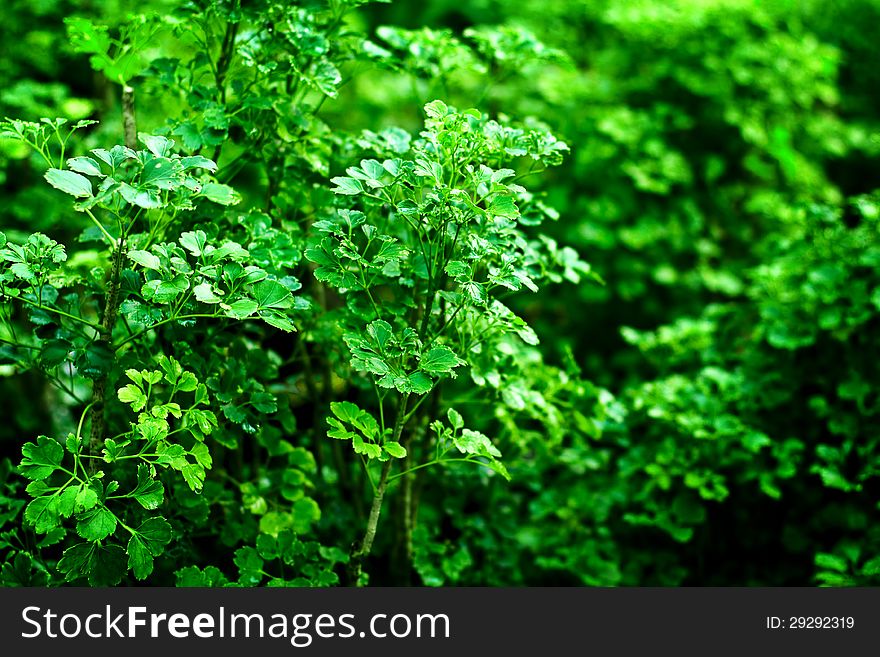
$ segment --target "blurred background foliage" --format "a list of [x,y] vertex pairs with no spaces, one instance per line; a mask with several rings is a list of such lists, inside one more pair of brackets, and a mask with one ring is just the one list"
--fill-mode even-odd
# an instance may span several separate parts
[[[448,471],[452,484],[434,488],[427,476],[415,542],[415,568],[427,585],[880,585],[880,239],[880,46],[871,28],[880,20],[878,0],[801,1],[693,0],[428,0],[363,6],[347,18],[346,28],[369,37],[342,72],[340,95],[321,108],[322,123],[332,134],[376,134],[393,126],[418,131],[423,104],[433,99],[544,124],[572,147],[566,162],[531,181],[560,216],[547,230],[561,243],[572,244],[605,284],[558,285],[512,302],[542,337],[546,364],[526,348],[509,354],[532,371],[527,381],[503,380],[496,417],[513,483],[485,486],[470,472]],[[82,150],[120,141],[119,87],[71,46],[64,20],[74,15],[115,27],[127,20],[130,3],[81,0],[11,0],[0,6],[0,20],[6,28],[0,55],[0,115],[35,120],[45,115],[102,121],[83,137]],[[235,117],[170,92],[168,59],[183,48],[162,26],[176,2],[145,0],[135,8],[158,28],[125,66],[138,90],[138,129],[169,132],[190,150],[233,141],[220,160],[221,173],[248,146]],[[61,241],[78,235],[56,193],[43,183],[40,163],[14,142],[0,141],[1,226],[8,236],[43,230]],[[0,451],[9,457],[66,413],[38,381],[0,364]],[[345,548],[347,515],[323,499],[322,541]],[[350,145],[340,138],[333,152],[312,152],[314,177],[336,175]],[[245,198],[264,194],[265,172],[256,167],[235,182]],[[11,523],[18,511],[11,503],[2,521]]]

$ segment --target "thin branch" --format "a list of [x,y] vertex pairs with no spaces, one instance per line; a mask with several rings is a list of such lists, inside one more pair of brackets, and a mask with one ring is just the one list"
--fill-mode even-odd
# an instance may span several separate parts
[[17,297],[17,299],[38,309],[58,315],[85,325],[100,332],[103,329],[101,325],[91,322],[85,319],[60,310],[42,305],[29,300],[23,297]]
[[[349,576],[351,584],[357,586],[360,580],[363,561],[370,553],[376,534],[383,501],[389,480],[390,471],[393,466],[394,460],[390,459],[384,464],[375,492],[365,532],[362,540],[352,546],[349,565]],[[405,393],[402,399],[398,411],[392,436],[392,441],[398,442],[405,423],[409,393]]]
[[133,87],[127,85],[123,86],[122,99],[123,128],[125,145],[133,150],[137,150],[137,134],[134,95],[135,91]]
[[199,318],[215,318],[222,317],[222,315],[214,314],[190,314],[186,315],[176,316],[162,320],[134,334],[129,336],[120,342],[114,349],[118,350],[127,344],[135,340],[141,336],[161,326],[172,322]]

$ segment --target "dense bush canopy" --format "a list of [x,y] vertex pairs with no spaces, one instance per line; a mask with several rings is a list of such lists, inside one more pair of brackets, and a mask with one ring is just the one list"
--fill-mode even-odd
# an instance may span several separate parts
[[880,181],[880,49],[869,28],[880,19],[878,0],[748,2],[744,0],[504,0],[368,3],[364,0],[146,0],[132,14],[127,3],[13,0],[0,7],[7,45],[0,55],[0,332],[0,583],[7,585],[331,586],[336,585],[877,585],[880,581]]

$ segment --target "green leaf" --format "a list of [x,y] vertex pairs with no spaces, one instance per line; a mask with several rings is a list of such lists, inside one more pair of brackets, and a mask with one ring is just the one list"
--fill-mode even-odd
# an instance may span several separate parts
[[392,457],[397,458],[406,458],[407,452],[405,448],[397,442],[392,441],[388,441],[382,445],[382,449]]
[[179,391],[184,392],[190,392],[195,391],[198,387],[198,380],[193,372],[183,371],[179,377],[176,384]]
[[137,579],[142,580],[152,573],[154,558],[160,556],[172,538],[172,529],[169,523],[160,516],[145,520],[134,532],[129,540],[127,548],[128,560],[128,565]]
[[[257,538],[257,547],[258,551],[263,558],[276,558],[281,555],[276,552],[276,541],[272,540],[276,538],[282,533],[291,529],[293,525],[293,515],[289,513],[270,511],[261,517],[259,524],[259,528],[260,534]],[[277,556],[268,557],[274,552]]]
[[448,262],[445,268],[446,273],[450,276],[457,279],[460,277],[471,277],[471,267],[461,261],[453,260]]
[[152,158],[147,156],[143,158],[143,171],[140,181],[141,185],[155,188],[163,190],[173,190],[180,186],[184,181],[183,169],[179,161],[165,158]]
[[238,568],[239,572],[239,579],[242,584],[249,585],[257,585],[263,578],[262,572],[264,562],[255,548],[249,547],[243,547],[235,550],[233,561]]
[[309,473],[313,473],[317,472],[317,464],[314,455],[309,451],[302,447],[296,447],[291,450],[288,455],[289,465]]
[[128,555],[128,566],[133,572],[137,579],[142,580],[151,574],[153,570],[153,556],[144,542],[137,534],[133,534],[129,540],[127,546],[126,551]]
[[422,354],[419,364],[419,370],[433,374],[438,374],[450,372],[457,367],[466,364],[449,348],[443,345],[434,347]]
[[83,484],[77,488],[74,513],[79,513],[93,508],[98,504],[99,500],[97,492],[91,487],[85,484]]
[[[26,552],[11,553],[15,554],[14,558],[9,558],[0,570],[0,579],[7,587],[33,587],[40,586],[44,587],[48,585],[47,573],[41,564],[37,564],[31,555]],[[47,545],[48,535],[41,541],[41,545]],[[55,543],[48,543],[50,545]]]
[[57,565],[59,572],[63,573],[66,581],[74,581],[83,577],[87,577],[89,584],[95,587],[104,587],[117,585],[126,572],[126,553],[120,545],[102,545],[90,542],[76,544],[65,551],[62,558]]
[[144,508],[148,510],[153,510],[159,507],[162,503],[164,499],[164,487],[162,483],[155,479],[155,469],[150,465],[141,462],[137,469],[137,484],[135,488],[129,495],[135,499]]
[[[183,367],[178,360],[173,357],[163,354],[159,356],[157,363],[164,374],[164,379],[170,384],[175,385],[184,373]],[[153,383],[157,383],[159,381],[153,381]]]
[[293,519],[293,530],[299,534],[304,534],[309,532],[313,523],[320,520],[321,514],[319,505],[312,499],[308,497],[303,497],[295,502],[292,509]]
[[351,195],[356,195],[364,192],[363,184],[357,179],[346,177],[335,177],[330,180],[337,186],[330,190],[338,194]]
[[184,157],[179,160],[185,171],[193,168],[202,168],[214,173],[217,169],[217,164],[211,160],[202,156],[199,155],[195,156]]
[[392,328],[390,324],[383,320],[375,320],[367,326],[367,333],[370,337],[380,353],[384,353],[389,340],[392,336]]
[[474,302],[478,304],[482,304],[486,303],[488,296],[484,285],[474,281],[467,281],[461,284],[461,288],[466,295]]
[[281,493],[285,500],[295,501],[303,496],[305,487],[309,484],[309,480],[306,474],[300,470],[290,468],[283,472]]
[[261,309],[269,308],[282,309],[288,308],[291,304],[292,299],[290,291],[283,285],[276,281],[267,279],[259,282],[252,286],[252,294]]
[[188,566],[175,572],[176,582],[176,586],[181,587],[210,587],[223,586],[228,584],[228,580],[222,572],[214,566],[207,566],[203,571],[195,566]]
[[157,457],[156,463],[168,465],[178,471],[187,466],[186,452],[182,446],[178,445],[171,445],[163,442],[158,445],[156,449]]
[[349,440],[355,437],[357,434],[349,430],[338,420],[329,416],[326,420],[329,425],[330,425],[331,429],[327,431],[328,437],[341,440]]
[[76,529],[78,534],[83,538],[90,541],[97,541],[102,540],[115,532],[117,525],[117,520],[113,513],[103,506],[98,506],[77,516],[77,524]]
[[42,364],[46,367],[54,367],[61,364],[70,358],[70,354],[73,348],[72,343],[62,340],[46,340],[43,343],[40,353],[40,359]]
[[201,256],[205,251],[205,247],[207,243],[207,237],[204,231],[200,230],[183,232],[179,239],[179,243],[196,257]]
[[359,436],[355,435],[352,441],[352,445],[356,453],[365,455],[371,459],[377,459],[383,454],[380,446],[364,440]]
[[208,283],[202,283],[197,285],[193,289],[193,295],[195,296],[196,300],[202,303],[213,304],[221,303],[222,298],[215,293],[212,285]]
[[504,195],[496,195],[490,203],[487,209],[492,215],[504,217],[513,218],[519,216],[519,211],[514,201],[513,197]]
[[[162,373],[157,370],[148,371],[146,370],[141,370],[141,375],[145,381],[151,385],[155,385],[162,380]],[[170,383],[174,383],[176,379],[165,379]],[[172,358],[167,359],[177,365],[177,362]],[[163,359],[160,363],[164,365],[165,361]]]
[[271,310],[263,310],[258,313],[260,318],[271,326],[287,332],[292,332],[296,330],[294,323],[278,310],[269,309]]
[[134,384],[128,384],[117,391],[118,398],[121,402],[130,404],[133,412],[139,412],[145,408],[147,402],[147,398],[144,391]]
[[358,406],[350,402],[344,401],[340,402],[331,402],[330,407],[333,414],[342,421],[352,424],[355,420],[362,412]]
[[96,506],[99,500],[97,492],[91,487],[85,484],[68,486],[58,497],[59,501],[58,509],[61,516],[67,517],[84,512]]
[[[379,425],[373,416],[369,413],[361,409],[351,402],[333,402],[331,405],[331,410],[336,417],[343,422],[353,425],[357,429],[368,439],[375,440],[379,434]],[[335,428],[336,435],[328,434],[331,437],[342,439],[351,437],[339,422],[332,418],[328,418],[328,423]]]
[[25,491],[30,495],[34,497],[38,497],[47,494],[56,489],[43,481],[32,481],[25,487]]
[[108,151],[102,148],[92,149],[91,152],[103,162],[113,169],[117,169],[122,163],[129,159],[137,159],[137,154],[132,150],[120,145],[116,145]]
[[49,495],[48,496],[38,497],[29,503],[25,510],[24,518],[29,523],[33,525],[35,533],[45,533],[56,527],[60,524],[60,517],[59,500],[57,496]]
[[79,486],[67,486],[58,496],[58,508],[59,514],[63,517],[70,517],[76,512],[76,500]]
[[329,97],[335,98],[337,94],[337,88],[342,79],[340,72],[332,62],[326,59],[321,59],[313,66],[310,79],[319,90]]
[[209,449],[207,445],[203,443],[196,443],[189,452],[196,460],[199,465],[206,470],[211,469],[213,462]]
[[90,181],[85,177],[79,174],[70,171],[51,168],[45,173],[45,178],[49,184],[58,189],[77,198],[89,197],[92,196],[92,186]]
[[138,138],[148,149],[152,154],[158,157],[165,157],[171,154],[174,143],[174,141],[162,136],[157,136],[144,133],[138,133]]
[[75,157],[67,160],[67,167],[73,171],[83,174],[91,176],[103,177],[99,164],[93,159],[89,157]]
[[130,441],[125,441],[121,443],[117,443],[117,441],[112,438],[106,438],[104,446],[102,450],[105,462],[111,463],[115,461],[124,454],[124,447],[130,443]]
[[467,429],[463,429],[460,435],[452,436],[453,443],[460,452],[467,455],[484,457],[487,461],[474,461],[489,468],[502,476],[509,481],[511,478],[504,464],[497,460],[502,456],[500,452],[485,435],[480,432]]
[[400,390],[403,392],[411,392],[415,394],[425,394],[433,388],[434,384],[431,378],[421,372],[414,372],[407,377],[406,381],[408,390]]
[[241,201],[241,197],[231,186],[214,183],[208,183],[202,186],[201,195],[209,200],[224,206],[235,205]]
[[51,530],[41,539],[37,543],[37,548],[43,548],[59,544],[67,535],[67,530],[61,527],[58,527]]
[[181,418],[183,412],[179,404],[175,402],[153,405],[150,410],[151,415],[156,418],[166,419],[170,415],[176,418]]
[[375,441],[379,436],[379,425],[373,416],[369,413],[365,411],[361,411],[352,421],[353,426],[357,429],[367,438]]
[[201,433],[202,437],[196,435],[196,439],[203,439],[203,436],[210,435],[218,425],[217,419],[214,413],[210,411],[197,409],[192,409],[185,415],[186,426]]
[[163,206],[163,202],[157,189],[134,187],[126,183],[122,183],[119,187],[119,192],[125,201],[133,205],[146,209],[155,209]]
[[74,454],[79,454],[81,450],[82,442],[82,437],[79,437],[72,433],[69,433],[65,441],[65,447],[69,453]]
[[836,555],[828,553],[818,553],[815,557],[815,565],[819,568],[826,570],[834,571],[842,573],[847,573],[849,570],[849,564],[846,559]]
[[240,299],[229,305],[231,306],[226,310],[226,315],[235,319],[245,319],[257,311],[260,305],[255,301],[251,299]]
[[144,267],[151,270],[159,271],[161,267],[160,259],[156,255],[144,250],[130,250],[127,255],[130,259]]
[[880,575],[880,556],[878,556],[864,563],[861,569],[861,574],[864,576],[876,576]]
[[39,436],[36,443],[27,442],[22,448],[23,458],[19,466],[20,473],[31,480],[44,480],[60,467],[64,454],[64,449],[61,444],[54,440],[45,436]]
[[206,474],[203,466],[199,464],[188,464],[183,466],[180,470],[187,484],[193,492],[200,493],[204,483]]
[[434,100],[424,106],[424,111],[427,116],[435,119],[444,117],[450,113],[449,107],[441,100]]

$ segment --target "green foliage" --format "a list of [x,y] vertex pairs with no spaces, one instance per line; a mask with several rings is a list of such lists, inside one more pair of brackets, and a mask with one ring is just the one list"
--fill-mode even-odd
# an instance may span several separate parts
[[0,429],[0,583],[11,586],[152,584],[181,586],[798,584],[877,585],[879,579],[876,331],[880,313],[878,159],[875,42],[864,33],[880,12],[875,0],[816,3],[673,0],[429,2],[372,5],[361,0],[147,2],[138,8],[73,1],[0,8],[13,48],[0,52],[0,117],[0,145],[5,219],[0,237],[0,388],[7,420]]
[[[564,218],[550,232],[582,250],[607,282],[523,304],[537,326],[572,346],[580,369],[615,392],[621,404],[598,390],[578,400],[558,423],[562,441],[554,452],[526,451],[530,469],[521,489],[514,468],[514,489],[486,503],[499,510],[490,524],[465,517],[467,506],[444,499],[445,513],[475,560],[516,576],[473,571],[467,583],[554,582],[593,584],[871,583],[860,567],[876,553],[875,451],[870,406],[873,305],[871,191],[877,186],[876,110],[866,86],[871,72],[852,73],[877,53],[860,35],[859,22],[877,15],[876,3],[855,1],[838,5],[722,2],[493,3],[483,9],[436,2],[418,16],[480,22],[510,19],[545,43],[539,50],[565,50],[572,61],[539,64],[540,75],[523,80],[489,64],[446,67],[442,76],[410,65],[414,97],[429,98],[439,77],[453,102],[467,104],[482,98],[515,114],[534,113],[578,148],[544,187]],[[501,368],[487,370],[507,402],[542,417],[536,370],[523,383]],[[486,45],[473,35],[494,30],[480,26],[448,37],[464,58],[485,62]],[[444,52],[435,32],[378,31],[408,40],[414,53],[432,36],[433,52]],[[818,553],[839,555],[836,569],[814,561]],[[515,436],[530,435],[521,422],[510,424]]]
[[[336,133],[317,115],[356,61],[373,62],[365,36],[341,28],[348,13],[359,3],[331,3],[328,7],[296,8],[276,3],[245,8],[218,2],[182,6],[167,15],[68,17],[64,21],[73,51],[87,55],[93,69],[123,88],[121,108],[126,145],[103,146],[73,133],[87,129],[109,137],[107,128],[64,119],[2,123],[2,136],[33,150],[43,162],[55,205],[69,196],[64,227],[49,225],[44,233],[9,232],[2,240],[3,360],[18,374],[34,371],[59,393],[68,417],[52,425],[63,441],[47,435],[25,442],[18,474],[31,481],[20,531],[41,536],[47,552],[11,550],[8,568],[17,582],[37,569],[53,583],[117,584],[127,579],[167,582],[172,568],[178,585],[332,585],[359,576],[365,543],[351,555],[309,535],[319,532],[337,545],[351,544],[353,524],[345,519],[363,512],[365,483],[379,500],[387,485],[409,490],[428,466],[468,462],[509,478],[499,450],[485,432],[464,428],[463,418],[441,401],[441,388],[462,396],[487,387],[488,378],[460,374],[487,365],[502,344],[537,344],[537,334],[502,299],[511,292],[592,272],[573,250],[533,231],[551,210],[515,180],[525,163],[533,170],[558,165],[568,147],[540,124],[492,120],[476,109],[460,112],[438,100],[426,105],[424,130],[414,137],[401,128]],[[518,49],[523,59],[562,56],[543,49],[525,32],[473,34],[486,58],[503,59],[502,49]],[[178,99],[165,120],[132,142],[134,121],[151,124],[150,98],[158,106]],[[216,535],[232,557],[213,564],[200,554],[202,536]],[[264,194],[255,194],[250,179],[255,168],[267,176]],[[329,522],[321,512],[321,503],[344,510]],[[351,441],[350,457],[326,438]],[[412,504],[388,523],[416,514]]]
[[[204,440],[218,424],[214,413],[196,408],[208,404],[207,388],[173,358],[160,356],[158,371],[128,369],[126,375],[132,382],[118,390],[118,398],[138,414],[136,423],[130,423],[129,431],[105,440],[102,460],[109,465],[107,471],[98,470],[87,461],[99,457],[85,453],[81,434],[70,434],[63,444],[45,436],[23,446],[19,472],[31,481],[26,490],[34,499],[25,507],[24,518],[39,535],[54,532],[56,538],[71,532],[75,524],[75,534],[86,541],[67,548],[57,567],[69,582],[86,576],[90,584],[118,583],[127,570],[116,556],[127,554],[127,567],[137,579],[145,579],[152,573],[154,558],[161,556],[173,537],[173,528],[163,516],[143,514],[161,507],[166,493],[158,471],[169,469],[179,472],[186,484],[195,492],[200,492],[212,459]],[[188,408],[173,400],[180,393],[192,393],[192,405]],[[124,486],[125,479],[136,473],[136,481]],[[169,419],[179,420],[178,428],[171,430]],[[123,530],[128,539],[126,544],[116,535]]]

